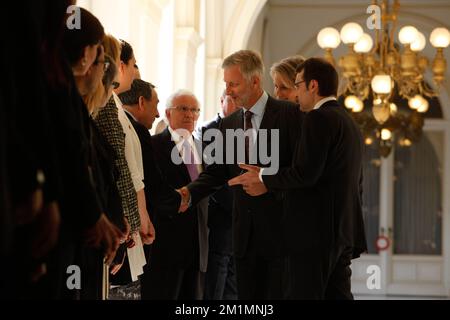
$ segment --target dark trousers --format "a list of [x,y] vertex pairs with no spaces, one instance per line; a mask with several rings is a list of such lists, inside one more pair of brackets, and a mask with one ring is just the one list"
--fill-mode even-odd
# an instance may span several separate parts
[[260,246],[252,235],[250,238],[245,256],[241,258],[236,258],[236,269],[238,293],[238,298],[241,300],[279,300],[283,298],[283,273],[285,261],[285,257],[279,256],[272,257],[265,254],[264,249]]
[[341,249],[333,249],[329,255],[325,255],[316,253],[298,255],[290,255],[286,260],[284,278],[286,291],[285,292],[287,299],[300,300],[353,300],[353,296],[351,292],[351,271],[350,267],[352,254],[352,249]]
[[208,269],[206,274],[205,287],[205,300],[237,300],[236,270],[233,255],[220,252],[209,252],[208,261]]

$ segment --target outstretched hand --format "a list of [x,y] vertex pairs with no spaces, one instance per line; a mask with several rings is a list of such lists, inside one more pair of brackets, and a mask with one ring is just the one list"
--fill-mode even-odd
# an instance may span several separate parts
[[185,212],[189,207],[190,197],[190,193],[187,187],[183,187],[180,189],[175,190],[180,194],[181,198],[181,201],[179,211],[181,213]]
[[259,177],[259,173],[261,168],[257,166],[244,164],[239,164],[239,167],[247,171],[247,172],[236,177],[228,181],[229,186],[241,185],[246,193],[252,196],[258,196],[267,193],[268,191],[263,182],[260,181]]

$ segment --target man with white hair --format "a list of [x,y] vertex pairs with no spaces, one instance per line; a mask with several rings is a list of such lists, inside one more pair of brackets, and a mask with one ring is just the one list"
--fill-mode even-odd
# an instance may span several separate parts
[[[206,271],[208,248],[207,225],[207,198],[197,205],[191,206],[185,214],[179,214],[172,217],[160,216],[155,216],[155,227],[158,231],[158,239],[153,245],[148,277],[148,290],[142,295],[144,299],[190,300],[203,298],[203,289],[204,275]],[[197,179],[199,173],[203,171],[200,144],[192,135],[200,112],[198,99],[191,92],[184,90],[179,90],[169,97],[165,111],[169,126],[161,133],[152,137],[152,141],[156,157],[163,175],[171,186],[178,189]]]

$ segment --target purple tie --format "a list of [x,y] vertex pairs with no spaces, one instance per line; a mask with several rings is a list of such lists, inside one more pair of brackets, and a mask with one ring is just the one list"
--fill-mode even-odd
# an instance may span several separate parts
[[188,171],[191,181],[195,181],[198,178],[199,174],[195,160],[192,148],[190,144],[186,141],[183,144],[184,151],[184,155],[183,159],[186,167]]

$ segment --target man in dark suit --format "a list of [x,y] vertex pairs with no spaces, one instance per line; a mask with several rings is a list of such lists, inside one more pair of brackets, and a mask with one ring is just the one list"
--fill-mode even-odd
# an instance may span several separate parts
[[145,81],[136,78],[131,85],[131,89],[119,95],[119,97],[123,103],[123,107],[139,138],[141,144],[144,170],[144,176],[145,192],[147,208],[152,222],[157,211],[158,215],[173,215],[177,213],[180,205],[181,199],[179,193],[169,186],[167,182],[162,175],[160,167],[156,161],[152,144],[150,130],[156,118],[159,118],[157,106],[159,102],[158,95],[154,85]]
[[[152,221],[155,221],[156,216],[170,218],[177,214],[181,201],[181,197],[175,189],[169,185],[163,175],[155,157],[150,130],[155,120],[159,115],[157,107],[159,102],[158,95],[154,85],[145,81],[139,79],[135,79],[132,84],[130,90],[118,95],[123,103],[123,107],[139,138],[141,145],[143,159],[145,192],[147,208]],[[150,261],[144,268],[144,273],[141,278],[141,295],[142,299],[147,299],[151,298],[151,289],[153,285],[149,279],[149,269],[152,265],[151,246],[144,246],[148,262]]]
[[[262,89],[262,82],[264,70],[263,62],[257,53],[245,49],[235,53],[225,59],[222,66],[224,70],[224,80],[226,84],[226,91],[242,109],[223,119],[220,128],[224,144],[214,143],[223,153],[223,161],[212,164],[202,173],[198,179],[181,190],[186,202],[189,198],[193,205],[204,197],[213,193],[231,178],[238,176],[242,172],[237,163],[244,161],[244,153],[247,161],[252,158],[253,163],[274,167],[290,165],[301,122],[299,109],[292,103],[276,100],[268,96]],[[236,270],[239,299],[282,299],[282,283],[283,255],[281,243],[282,232],[281,223],[283,202],[280,195],[271,192],[256,198],[248,196],[241,187],[233,187],[234,200],[233,207],[233,249],[236,262]],[[236,138],[227,139],[227,131],[237,132],[246,129],[246,142],[236,145]],[[261,156],[261,147],[270,153],[269,164]],[[264,132],[268,133],[266,137],[262,136]],[[275,140],[271,141],[273,135]]]
[[264,170],[254,166],[241,165],[248,172],[230,181],[229,185],[242,185],[250,195],[259,196],[267,191],[282,190],[287,191],[286,196],[287,207],[283,220],[286,247],[289,251],[286,268],[289,277],[288,298],[293,299],[353,299],[351,291],[351,260],[367,250],[361,206],[362,156],[363,144],[359,129],[346,111],[337,102],[338,75],[334,67],[323,59],[310,58],[298,67],[295,84],[301,109],[308,113],[303,122],[301,139],[296,149],[292,166],[281,169],[276,175],[265,175]]
[[[148,287],[143,292],[143,299],[153,299],[190,300],[203,298],[203,289],[204,275],[206,271],[208,250],[207,209],[207,198],[197,205],[189,208],[187,214],[163,215],[156,211],[154,222],[157,238],[153,245],[148,271]],[[198,101],[193,94],[187,91],[178,91],[168,98],[166,116],[169,121],[169,127],[160,134],[152,137],[152,141],[155,157],[167,182],[171,186],[173,191],[195,180],[203,169],[201,163],[201,145],[191,136],[200,112]],[[179,212],[177,206],[175,213]],[[180,207],[180,201],[176,204]]]
[[[232,213],[233,197],[231,188],[226,183],[221,189],[209,197],[208,216],[209,238],[209,244],[208,265],[205,282],[205,300],[237,300],[237,290],[236,275],[234,259],[232,252]],[[219,128],[223,118],[235,112],[238,108],[232,98],[224,91],[220,99],[222,111],[215,119],[201,128],[201,137],[210,129],[217,129]]]

